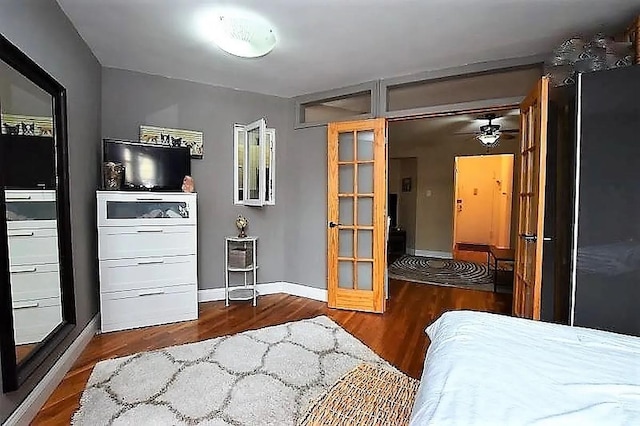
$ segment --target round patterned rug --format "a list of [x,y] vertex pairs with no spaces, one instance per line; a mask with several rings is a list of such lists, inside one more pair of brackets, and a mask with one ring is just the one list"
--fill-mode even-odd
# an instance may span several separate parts
[[493,291],[493,271],[489,271],[486,264],[482,264],[457,260],[405,255],[394,262],[389,268],[389,278],[434,285],[449,286],[488,291]]

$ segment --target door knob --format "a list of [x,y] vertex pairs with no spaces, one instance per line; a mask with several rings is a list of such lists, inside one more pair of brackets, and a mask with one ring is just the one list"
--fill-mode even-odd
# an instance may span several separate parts
[[340,226],[342,226],[342,224],[333,222],[330,222],[329,225],[330,228],[334,228]]
[[521,234],[520,237],[521,237],[527,242],[536,242],[537,240],[537,235],[535,234]]

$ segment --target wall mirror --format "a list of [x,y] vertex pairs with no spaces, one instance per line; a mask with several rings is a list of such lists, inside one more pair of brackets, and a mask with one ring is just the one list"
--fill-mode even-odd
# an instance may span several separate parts
[[0,36],[0,274],[0,358],[2,366],[2,386],[4,392],[14,391],[37,368],[75,326],[75,306],[73,288],[68,187],[66,124],[66,96],[64,87],[8,41]]

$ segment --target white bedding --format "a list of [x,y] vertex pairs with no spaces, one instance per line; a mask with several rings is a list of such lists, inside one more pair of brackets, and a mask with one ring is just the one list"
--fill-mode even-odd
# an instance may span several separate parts
[[588,329],[544,323],[492,314],[466,311],[446,312],[426,330],[431,340],[417,397],[410,425],[640,425],[640,338]]

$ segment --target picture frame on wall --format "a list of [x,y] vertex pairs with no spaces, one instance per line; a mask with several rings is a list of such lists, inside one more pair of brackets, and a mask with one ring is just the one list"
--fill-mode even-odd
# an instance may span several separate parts
[[412,188],[412,181],[411,177],[407,177],[402,179],[402,192],[411,192]]
[[189,147],[191,152],[191,158],[196,159],[202,159],[204,152],[204,139],[203,132],[197,131],[142,125],[140,125],[140,142],[153,145],[157,145],[181,147]]
[[10,114],[0,114],[0,120],[2,125],[0,128],[1,134],[16,135],[41,136],[53,137],[53,117],[47,117],[33,116]]

